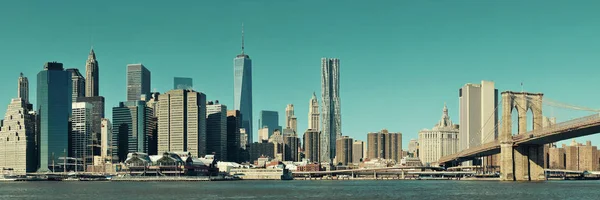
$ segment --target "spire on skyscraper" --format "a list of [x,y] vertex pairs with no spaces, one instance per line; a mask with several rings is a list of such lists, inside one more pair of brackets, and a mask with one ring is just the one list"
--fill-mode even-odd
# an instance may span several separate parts
[[94,53],[93,47],[92,45],[91,50],[88,56],[88,60],[95,60],[96,58],[95,51]]
[[244,55],[244,26],[242,22],[242,26],[241,39],[241,55]]

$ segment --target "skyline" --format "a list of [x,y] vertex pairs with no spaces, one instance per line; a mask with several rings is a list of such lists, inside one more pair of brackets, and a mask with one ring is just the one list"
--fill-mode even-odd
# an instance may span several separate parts
[[[0,25],[8,28],[0,34],[0,55],[5,55],[0,87],[7,92],[1,95],[0,104],[6,105],[17,96],[16,81],[21,71],[30,79],[30,99],[35,100],[36,75],[47,61],[57,61],[65,64],[65,68],[77,68],[83,72],[90,45],[94,47],[100,67],[100,95],[106,97],[106,108],[116,107],[120,101],[126,101],[126,64],[143,63],[152,73],[152,89],[164,93],[170,89],[173,77],[184,76],[195,79],[195,89],[206,94],[208,99],[217,100],[231,108],[233,104],[233,87],[231,58],[239,53],[239,25],[244,22],[246,31],[246,51],[253,58],[253,118],[258,120],[259,110],[275,110],[282,114],[287,104],[296,104],[296,116],[308,116],[307,105],[312,93],[320,91],[319,59],[323,57],[335,57],[341,60],[341,98],[344,106],[342,134],[365,141],[367,133],[386,128],[392,132],[402,132],[405,147],[410,139],[416,139],[419,130],[430,127],[438,121],[441,105],[447,101],[451,118],[458,119],[458,89],[467,83],[477,83],[483,80],[493,80],[500,92],[507,90],[520,91],[523,82],[525,91],[542,92],[549,98],[581,106],[600,108],[599,95],[588,91],[600,83],[594,75],[600,71],[595,65],[600,62],[600,41],[596,40],[600,25],[596,20],[600,15],[589,4],[518,2],[475,2],[435,3],[421,2],[383,3],[379,5],[345,5],[333,1],[320,3],[323,7],[308,3],[297,6],[297,10],[279,10],[296,4],[288,2],[271,2],[268,6],[257,2],[231,3],[196,3],[171,16],[128,16],[126,11],[137,6],[136,2],[123,2],[122,7],[113,8],[111,3],[98,2],[92,10],[77,2],[71,5],[60,5],[44,2],[37,3],[19,2],[0,9],[1,18]],[[588,114],[575,114],[545,107],[544,114],[556,114],[558,122]],[[147,1],[147,13],[159,12],[162,8],[172,13],[176,7]],[[299,117],[298,128],[301,133],[307,128],[307,118]],[[211,11],[211,7],[232,8],[231,13],[218,14],[219,10]],[[361,10],[380,10],[377,15],[360,15]],[[332,5],[339,7],[338,11],[324,9]],[[254,121],[252,133],[257,133],[257,120]],[[104,13],[103,9],[110,10],[114,17]],[[375,119],[365,119],[364,116],[379,116]],[[112,111],[107,109],[106,117],[112,116]],[[7,106],[0,106],[0,112],[4,112]],[[114,22],[120,17],[124,18],[122,22]],[[591,136],[596,143],[600,137]],[[520,8],[510,8],[517,3]],[[199,7],[201,12],[191,12]],[[51,30],[39,34],[40,30]]]

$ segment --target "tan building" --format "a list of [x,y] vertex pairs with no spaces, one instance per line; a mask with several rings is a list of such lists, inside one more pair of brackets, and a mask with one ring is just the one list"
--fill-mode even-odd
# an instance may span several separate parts
[[444,105],[443,112],[441,119],[431,130],[424,129],[419,132],[419,138],[418,142],[419,148],[419,157],[424,165],[435,163],[443,156],[450,155],[458,152],[458,138],[459,130],[458,125],[454,125],[450,119],[448,114],[448,110],[446,105]]
[[418,146],[419,148],[418,140],[414,139],[412,139],[409,141],[407,154],[413,157],[418,157]]
[[367,157],[371,159],[377,159],[375,158],[384,159],[391,159],[397,162],[401,161],[402,149],[402,133],[390,133],[387,129],[383,129],[381,132],[373,133],[368,133],[367,140],[368,138],[368,146],[367,144],[368,150]]
[[286,129],[290,129],[293,130],[294,133],[297,133],[297,119],[295,115],[294,114],[294,108],[293,104],[288,104],[286,108]]
[[352,163],[353,155],[353,139],[347,136],[342,136],[336,140],[336,154],[337,164],[346,165],[350,163]]
[[549,148],[549,154],[548,152],[549,162],[549,169],[563,169],[567,168],[565,166],[566,159],[565,161],[565,150],[564,148],[560,148],[552,147],[554,148]]
[[[565,147],[565,152],[566,168],[567,170],[582,171],[595,171],[599,170],[599,159],[598,150],[596,146],[592,146],[591,141],[587,141],[585,145],[580,144],[573,140],[570,146]],[[552,163],[552,159],[550,162]]]
[[264,127],[258,130],[258,141],[261,142],[264,140],[269,140],[269,129],[268,127]]
[[11,100],[5,115],[0,132],[0,168],[2,168],[4,173],[11,173],[17,175],[23,175],[29,172],[35,172],[37,168],[37,163],[35,149],[35,126],[33,122],[35,121],[35,116],[26,109],[26,102],[20,98],[16,98]]
[[319,106],[317,98],[315,93],[313,91],[313,95],[311,99],[309,104],[308,129],[313,129],[311,130],[319,131],[320,117],[319,110]]
[[319,152],[320,138],[320,132],[314,130],[308,129],[304,134],[304,150],[306,158],[307,159],[311,162],[319,162],[319,156],[320,150]]
[[353,163],[357,164],[362,162],[366,156],[364,152],[365,152],[366,147],[366,143],[364,141],[356,140],[355,140],[353,144],[352,151],[352,163]]
[[193,157],[200,157],[206,155],[206,96],[202,93],[190,90],[171,90],[159,96],[158,107],[158,153],[171,152],[190,152]]

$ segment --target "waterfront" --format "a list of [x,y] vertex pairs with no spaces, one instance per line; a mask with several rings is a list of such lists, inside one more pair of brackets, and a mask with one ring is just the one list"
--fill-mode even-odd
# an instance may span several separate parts
[[11,199],[70,199],[85,200],[102,198],[103,199],[126,199],[130,200],[143,199],[243,199],[271,198],[276,199],[301,199],[312,198],[335,199],[487,199],[596,199],[600,194],[600,181],[562,181],[526,182],[470,181],[403,181],[391,180],[389,181],[243,181],[221,182],[79,182],[12,182],[0,183],[0,200]]

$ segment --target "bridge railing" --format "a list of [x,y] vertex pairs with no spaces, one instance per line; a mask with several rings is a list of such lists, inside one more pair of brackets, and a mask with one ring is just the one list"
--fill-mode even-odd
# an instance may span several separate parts
[[535,130],[514,136],[513,135],[513,140],[517,140],[522,139],[530,135],[537,136],[539,136],[565,129],[573,127],[572,128],[591,123],[591,122],[600,121],[600,114],[595,114],[583,117],[574,119],[559,123],[551,125],[547,127]]

